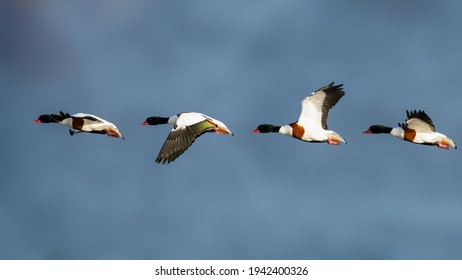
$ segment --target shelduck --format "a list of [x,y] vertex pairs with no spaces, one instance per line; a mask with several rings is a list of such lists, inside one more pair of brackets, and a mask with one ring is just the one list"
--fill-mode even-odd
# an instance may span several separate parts
[[79,113],[71,115],[67,113],[60,112],[60,114],[47,114],[41,115],[32,123],[59,123],[64,125],[70,128],[69,132],[71,136],[75,134],[83,132],[90,133],[102,134],[106,134],[111,137],[121,138],[124,139],[124,138],[118,129],[114,124],[107,121],[94,115],[90,114],[83,113]]
[[141,125],[152,125],[169,124],[173,125],[173,128],[165,141],[156,159],[156,163],[163,164],[167,164],[173,161],[186,151],[192,144],[196,138],[207,132],[214,132],[218,134],[229,134],[234,135],[226,126],[225,124],[220,121],[201,113],[193,112],[185,112],[169,117],[163,117],[155,116],[147,118]]
[[449,138],[445,135],[436,131],[434,124],[430,117],[422,110],[416,111],[418,110],[410,111],[406,110],[406,123],[402,124],[398,123],[398,127],[394,128],[382,125],[372,125],[367,129],[369,130],[362,132],[366,134],[376,134],[387,133],[404,140],[410,142],[417,144],[437,146],[438,148],[445,149],[453,148],[457,149],[457,147],[453,140]]
[[329,111],[340,99],[345,93],[342,87],[344,84],[335,85],[334,82],[317,90],[302,100],[302,109],[298,121],[286,125],[280,126],[269,124],[261,124],[251,133],[278,133],[296,138],[303,141],[310,142],[325,142],[332,145],[336,145],[347,142],[336,132],[328,129],[327,120]]

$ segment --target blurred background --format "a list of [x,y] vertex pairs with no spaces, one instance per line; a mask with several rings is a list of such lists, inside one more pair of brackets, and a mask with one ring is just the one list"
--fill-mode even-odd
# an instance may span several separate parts
[[[438,130],[462,144],[460,77],[462,41],[462,1],[341,1],[301,0],[199,1],[96,0],[54,1],[0,1],[0,129],[0,259],[462,259],[462,218],[461,151],[410,144],[387,135],[361,135],[372,124],[396,125],[405,120],[406,109],[423,109],[433,120]],[[343,83],[346,94],[330,112],[328,124],[348,141],[348,145],[311,144],[275,134],[254,135],[249,132],[261,123],[286,124],[299,118],[301,100],[309,93],[333,81]],[[170,116],[183,111],[202,112],[222,121],[235,133],[235,137],[205,134],[173,164],[161,166],[153,163],[171,127],[143,127],[138,124],[153,115]],[[81,134],[71,137],[64,125],[31,123],[38,115],[61,111],[92,113],[116,124],[127,141],[94,134]]]

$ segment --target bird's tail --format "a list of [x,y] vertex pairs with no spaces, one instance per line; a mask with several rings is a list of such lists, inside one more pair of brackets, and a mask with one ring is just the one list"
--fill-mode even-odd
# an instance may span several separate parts
[[332,131],[332,132],[328,138],[328,141],[330,145],[332,141],[333,144],[339,144],[341,142],[345,144],[347,144],[347,141],[337,133]]

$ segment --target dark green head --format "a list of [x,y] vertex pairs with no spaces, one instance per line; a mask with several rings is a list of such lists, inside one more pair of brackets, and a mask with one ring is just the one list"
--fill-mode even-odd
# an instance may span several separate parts
[[169,120],[169,118],[162,117],[156,116],[152,116],[154,117],[149,117],[140,125],[152,125],[167,124]]
[[39,116],[38,119],[34,120],[33,123],[56,123],[57,121],[53,114],[44,114]]
[[276,133],[280,131],[281,126],[277,126],[269,124],[260,124],[256,129],[251,132],[254,133]]
[[368,130],[363,132],[365,134],[373,134],[390,133],[392,129],[393,128],[382,125],[373,125],[369,127]]

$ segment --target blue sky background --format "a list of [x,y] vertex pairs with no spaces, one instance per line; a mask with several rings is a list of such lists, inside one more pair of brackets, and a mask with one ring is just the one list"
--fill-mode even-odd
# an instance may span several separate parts
[[[2,132],[0,150],[0,259],[462,259],[462,186],[460,181],[462,158],[459,150],[444,151],[433,147],[413,145],[386,135],[362,135],[369,125],[379,123],[394,126],[405,119],[406,109],[424,109],[434,121],[437,129],[462,144],[460,77],[462,61],[462,1],[285,1],[132,1],[1,1],[0,6],[0,126]],[[280,135],[254,135],[249,132],[262,123],[285,124],[298,119],[301,100],[314,90],[333,81],[343,83],[346,94],[330,112],[328,125],[349,141],[347,145],[309,144]],[[205,134],[173,164],[159,167],[154,161],[171,127],[142,127],[138,124],[151,115],[169,116],[183,111],[199,111],[221,120],[235,133],[235,137]],[[127,141],[90,134],[70,135],[62,125],[34,125],[31,121],[41,114],[60,112],[95,114],[116,124]]]

